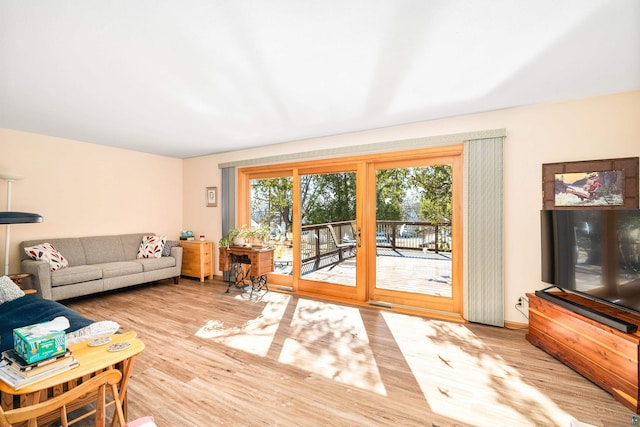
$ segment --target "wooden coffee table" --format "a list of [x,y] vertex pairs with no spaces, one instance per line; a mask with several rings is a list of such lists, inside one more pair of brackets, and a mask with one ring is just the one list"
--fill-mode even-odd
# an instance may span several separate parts
[[[143,342],[137,338],[135,332],[126,332],[128,333],[110,335],[112,340],[107,344],[96,347],[88,346],[89,340],[68,346],[73,356],[78,362],[80,366],[17,390],[0,380],[0,398],[3,409],[8,410],[17,407],[23,407],[45,400],[63,392],[68,387],[72,387],[77,384],[83,379],[87,379],[95,374],[108,369],[119,369],[122,373],[122,378],[118,388],[125,417],[127,417],[127,387],[135,359],[145,347]],[[96,396],[87,396],[87,398],[79,400],[69,407],[69,412],[81,407],[94,400]],[[59,418],[58,412],[38,418],[38,424],[47,425]],[[107,350],[112,344],[126,342],[131,344],[127,349],[113,352]],[[115,425],[117,417],[113,417],[112,425]],[[113,401],[106,406],[114,405]],[[15,405],[18,400],[20,405]],[[20,396],[19,400],[14,398]]]

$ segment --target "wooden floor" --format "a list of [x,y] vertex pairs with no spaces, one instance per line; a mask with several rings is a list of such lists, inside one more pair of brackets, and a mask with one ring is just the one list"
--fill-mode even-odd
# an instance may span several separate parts
[[598,426],[631,426],[632,413],[601,389],[526,341],[524,330],[511,330],[472,324],[461,324],[404,315],[374,308],[359,308],[319,301],[271,291],[251,300],[238,289],[225,294],[226,284],[214,281],[202,283],[183,278],[177,286],[168,281],[65,303],[93,320],[115,320],[124,330],[135,330],[147,346],[136,362],[129,389],[130,419],[152,414],[160,427],[235,425],[242,426],[569,426],[572,419]]

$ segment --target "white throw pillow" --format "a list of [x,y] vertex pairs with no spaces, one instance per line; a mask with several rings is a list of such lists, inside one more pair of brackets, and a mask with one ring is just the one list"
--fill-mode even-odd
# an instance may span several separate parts
[[50,264],[51,271],[55,271],[64,268],[68,267],[68,262],[64,256],[50,243],[42,243],[42,244],[24,248],[25,253],[32,259],[46,261]]
[[14,300],[21,297],[25,295],[23,291],[7,276],[0,276],[0,304]]
[[147,235],[143,237],[136,257],[140,259],[145,258],[161,258],[163,250],[166,240],[166,236]]

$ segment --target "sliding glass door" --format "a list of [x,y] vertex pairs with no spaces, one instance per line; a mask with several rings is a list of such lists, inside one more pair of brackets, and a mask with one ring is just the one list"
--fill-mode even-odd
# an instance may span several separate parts
[[372,266],[368,290],[369,299],[378,303],[435,309],[454,313],[461,305],[458,271],[454,267],[459,263],[460,243],[457,233],[460,207],[458,191],[453,191],[458,183],[460,171],[460,156],[439,156],[430,158],[375,162],[370,165],[375,182],[376,199],[368,214],[375,219],[375,242],[371,244],[371,252],[367,258]]
[[298,172],[299,206],[299,244],[297,253],[300,265],[298,287],[300,291],[343,298],[358,299],[358,289],[363,289],[363,285],[359,286],[357,240],[357,232],[359,225],[357,219],[358,204],[357,177],[357,165],[332,166],[328,165],[322,167],[300,168]]
[[426,150],[311,162],[239,170],[240,224],[267,225],[270,229],[270,245],[274,246],[275,270],[267,280],[289,291],[333,298],[459,313],[461,309],[461,147],[457,146],[442,150]]

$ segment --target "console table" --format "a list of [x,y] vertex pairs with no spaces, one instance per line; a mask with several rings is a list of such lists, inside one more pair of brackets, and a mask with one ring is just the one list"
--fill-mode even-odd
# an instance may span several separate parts
[[[239,288],[251,287],[250,298],[254,291],[260,291],[263,287],[268,291],[268,287],[266,277],[267,273],[274,271],[274,248],[264,248],[242,247],[231,246],[230,248],[219,248],[219,269],[224,272],[230,271],[228,286],[226,292],[227,294],[232,284]],[[249,283],[245,282],[248,276]]]

